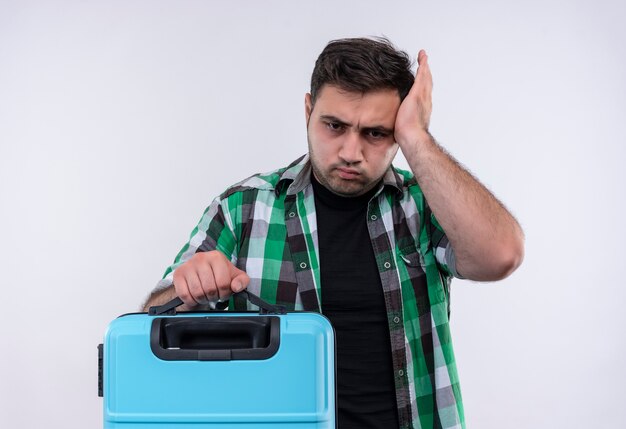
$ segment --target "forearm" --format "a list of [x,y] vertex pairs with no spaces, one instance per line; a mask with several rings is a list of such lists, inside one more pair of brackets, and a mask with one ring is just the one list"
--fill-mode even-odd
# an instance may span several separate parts
[[144,304],[142,310],[142,311],[147,312],[150,307],[163,305],[176,297],[176,294],[173,285],[165,289],[159,290],[161,291],[152,292],[150,296]]
[[425,131],[413,136],[413,142],[399,142],[406,159],[418,182],[432,211],[445,232],[455,253],[457,271],[466,278],[476,280],[496,280],[506,277],[518,267],[523,258],[523,233],[518,223],[500,202],[475,178],[439,146],[429,133]]
[[[141,311],[148,312],[149,308],[155,306],[159,306],[164,304],[168,302],[177,297],[175,289],[173,285],[170,286],[157,292],[153,292],[144,304]],[[184,304],[176,308],[177,310],[182,311],[194,310],[199,308],[192,308]]]

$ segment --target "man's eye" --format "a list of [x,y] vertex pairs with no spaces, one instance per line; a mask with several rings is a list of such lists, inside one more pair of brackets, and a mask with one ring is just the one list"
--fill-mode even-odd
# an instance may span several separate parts
[[381,131],[375,130],[370,130],[368,133],[369,136],[375,139],[381,139],[387,137],[387,133]]
[[343,129],[343,124],[335,122],[327,122],[327,126],[330,130],[335,131],[339,131]]

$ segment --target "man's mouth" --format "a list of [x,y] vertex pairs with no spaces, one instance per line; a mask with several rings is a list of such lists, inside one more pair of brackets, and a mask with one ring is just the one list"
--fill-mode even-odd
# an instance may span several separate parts
[[352,169],[343,167],[339,167],[336,169],[340,178],[348,180],[354,179],[360,175],[360,171]]

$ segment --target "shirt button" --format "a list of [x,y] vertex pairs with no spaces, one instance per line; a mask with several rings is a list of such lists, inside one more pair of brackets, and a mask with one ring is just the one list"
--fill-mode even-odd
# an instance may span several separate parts
[[393,318],[393,322],[397,324],[400,322],[400,318],[397,316]]
[[301,262],[300,264],[300,268],[305,269],[307,266],[308,265],[304,262]]
[[391,267],[391,263],[390,262],[386,262],[383,264],[386,269],[387,267],[387,269]]
[[377,216],[375,215],[371,215],[370,219],[373,221],[377,220]]
[[289,215],[290,218],[296,217],[294,216],[296,215],[295,212],[290,212]]
[[404,374],[404,372],[401,368],[398,372],[398,374],[401,378]]

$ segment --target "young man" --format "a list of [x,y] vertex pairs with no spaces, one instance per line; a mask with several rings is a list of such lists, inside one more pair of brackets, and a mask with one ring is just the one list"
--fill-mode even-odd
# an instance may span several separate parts
[[[305,96],[305,114],[308,136],[308,154],[286,167],[265,175],[255,175],[228,189],[209,206],[190,238],[155,290],[145,307],[164,303],[177,294],[188,308],[229,300],[232,293],[247,288],[268,301],[284,305],[291,310],[321,311],[332,321],[337,337],[339,428],[449,428],[464,427],[463,408],[449,330],[449,284],[452,276],[487,281],[502,279],[515,270],[523,259],[523,234],[517,222],[486,188],[455,162],[429,135],[432,81],[426,53],[420,50],[416,77],[411,74],[409,57],[385,40],[347,39],[330,42],[317,60],[311,80],[311,92]],[[411,167],[411,173],[396,169],[390,165],[399,147]],[[229,308],[240,310],[242,303],[230,299]]]

